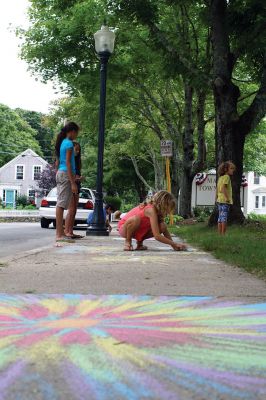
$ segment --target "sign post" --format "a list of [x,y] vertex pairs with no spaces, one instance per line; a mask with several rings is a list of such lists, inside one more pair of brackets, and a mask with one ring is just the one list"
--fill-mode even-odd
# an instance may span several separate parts
[[[166,178],[167,190],[170,194],[171,192],[171,182],[170,163],[170,157],[174,156],[173,155],[173,141],[169,140],[162,140],[161,143],[161,156],[166,158]],[[173,217],[174,216],[170,215],[170,225],[173,225]]]

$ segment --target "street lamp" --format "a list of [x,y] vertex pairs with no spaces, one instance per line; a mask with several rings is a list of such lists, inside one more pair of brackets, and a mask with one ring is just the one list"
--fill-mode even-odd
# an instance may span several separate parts
[[103,193],[102,189],[103,183],[103,164],[104,150],[105,128],[105,119],[106,97],[107,66],[109,58],[114,51],[115,37],[115,33],[111,31],[108,26],[104,25],[100,30],[96,32],[94,36],[95,40],[95,48],[100,60],[100,99],[99,122],[98,151],[97,181],[96,196],[92,223],[87,230],[87,236],[109,236],[109,231],[106,226],[106,222],[104,217],[103,204]]

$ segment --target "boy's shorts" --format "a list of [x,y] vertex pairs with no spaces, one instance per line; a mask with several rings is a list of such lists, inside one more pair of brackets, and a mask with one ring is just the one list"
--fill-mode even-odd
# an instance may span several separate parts
[[227,223],[229,211],[230,209],[230,204],[218,203],[218,210],[219,212],[218,223]]
[[57,190],[57,207],[63,208],[64,209],[68,209],[69,206],[71,201],[72,195],[72,190],[70,181],[67,172],[62,171],[58,171],[56,176]]

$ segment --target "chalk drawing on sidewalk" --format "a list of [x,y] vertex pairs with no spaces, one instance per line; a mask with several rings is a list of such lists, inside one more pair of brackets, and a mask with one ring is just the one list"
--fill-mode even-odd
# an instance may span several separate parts
[[128,255],[128,253],[123,253],[125,254],[117,255],[112,255],[107,256],[103,254],[104,255],[98,256],[91,256],[90,259],[91,262],[99,263],[116,264],[122,264],[126,266],[127,268],[128,264],[137,263],[143,265],[154,265],[152,264],[167,266],[169,265],[169,261],[168,261],[167,257],[160,256],[160,257],[152,255],[147,254],[140,256],[136,256],[132,254],[132,255]]
[[119,399],[132,400],[145,398],[175,400],[185,393],[187,398],[245,400],[266,398],[266,304],[245,304],[202,297],[160,297],[55,295],[51,296],[17,296],[1,295],[0,301],[0,400],[18,399],[23,400],[34,399],[34,393],[44,400],[62,399],[60,389],[65,388],[70,399]]
[[[71,245],[64,246],[60,248],[55,250],[57,254],[89,254],[93,255],[100,254],[104,256],[107,255],[114,256],[120,258],[124,256],[123,247],[119,248],[112,246],[99,246],[79,245],[75,245],[71,244]],[[151,247],[146,251],[141,253],[144,258],[148,254],[152,254],[156,253],[156,257],[165,255],[170,256],[176,256],[177,253],[184,255],[189,253],[206,254],[203,252],[199,252],[192,248],[188,248],[188,251],[182,252],[177,252],[173,251],[169,246],[169,248],[163,247]],[[137,254],[141,254],[138,251]],[[135,254],[134,252],[129,254]]]

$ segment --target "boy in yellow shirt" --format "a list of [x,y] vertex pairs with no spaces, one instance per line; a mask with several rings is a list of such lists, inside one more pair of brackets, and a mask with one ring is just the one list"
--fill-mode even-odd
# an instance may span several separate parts
[[230,206],[233,204],[231,178],[232,174],[233,175],[236,168],[232,162],[228,161],[221,164],[218,169],[218,173],[219,177],[217,185],[216,196],[216,200],[218,204],[219,217],[218,218],[218,232],[223,235],[225,234],[227,227],[227,223]]

